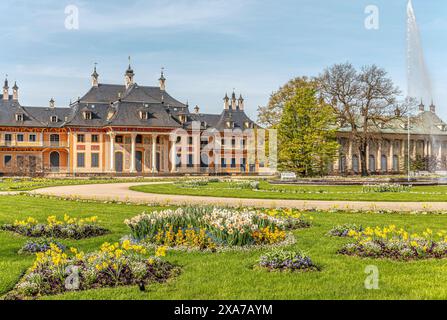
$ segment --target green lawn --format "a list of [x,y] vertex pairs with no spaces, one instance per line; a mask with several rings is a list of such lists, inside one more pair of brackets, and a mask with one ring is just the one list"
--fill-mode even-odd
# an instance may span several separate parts
[[[55,299],[447,299],[447,276],[445,260],[435,260],[415,262],[399,262],[383,260],[362,259],[337,255],[336,251],[349,239],[331,238],[324,235],[335,225],[345,223],[359,223],[369,226],[393,224],[418,233],[428,227],[436,231],[447,229],[447,216],[424,215],[320,213],[314,215],[314,226],[310,229],[294,231],[297,242],[291,249],[299,248],[307,252],[313,260],[322,266],[322,272],[289,274],[269,273],[250,269],[263,251],[216,253],[189,253],[169,252],[167,259],[182,266],[184,270],[179,277],[166,284],[150,285],[148,292],[140,292],[137,287],[114,288],[75,292],[60,296],[46,298]],[[60,218],[65,213],[78,217],[98,215],[101,224],[111,230],[111,234],[97,238],[75,241],[62,241],[67,244],[87,251],[94,250],[105,241],[117,241],[129,231],[122,221],[151,208],[128,205],[77,202],[19,196],[2,196],[0,200],[0,224],[9,223],[15,219],[30,216],[43,220],[50,214],[57,214]],[[32,264],[33,256],[18,256],[17,252],[27,239],[7,232],[0,232],[0,295],[4,294],[13,287],[23,272]],[[380,290],[369,291],[364,288],[364,281],[366,277],[364,270],[367,265],[376,265],[380,272]]]
[[[147,182],[158,181],[161,179],[153,178],[62,178],[58,179],[44,178],[4,178],[0,180],[0,191],[28,191],[46,187],[58,186],[71,185],[94,184],[118,183],[127,182]],[[169,181],[169,178],[164,180]]]
[[447,186],[423,186],[413,187],[410,192],[390,193],[362,193],[362,186],[304,186],[274,185],[265,181],[261,181],[259,190],[231,188],[229,182],[210,182],[207,186],[191,187],[186,187],[172,184],[147,185],[132,187],[131,190],[149,193],[164,194],[189,195],[238,198],[271,199],[320,200],[370,201],[422,202],[442,202],[447,201]]

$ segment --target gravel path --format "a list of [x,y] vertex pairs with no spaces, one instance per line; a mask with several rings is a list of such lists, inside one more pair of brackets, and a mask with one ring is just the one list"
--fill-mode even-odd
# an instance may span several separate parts
[[[424,203],[408,202],[371,202],[349,201],[328,201],[306,200],[277,200],[255,199],[224,198],[214,197],[152,194],[129,190],[130,187],[134,186],[151,184],[152,183],[126,183],[87,185],[63,186],[51,187],[30,191],[30,193],[39,194],[86,199],[106,201],[124,201],[136,203],[155,204],[189,205],[193,204],[206,205],[211,205],[235,207],[261,207],[265,208],[276,207],[286,207],[302,209],[320,209],[322,210],[334,208],[348,210],[370,210],[419,211],[428,211],[447,210],[447,202]],[[157,182],[152,184],[160,184],[167,182]]]

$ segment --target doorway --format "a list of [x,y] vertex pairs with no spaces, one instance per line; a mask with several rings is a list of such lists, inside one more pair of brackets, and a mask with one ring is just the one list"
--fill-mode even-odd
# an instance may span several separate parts
[[136,151],[135,155],[135,159],[136,163],[135,164],[135,168],[138,173],[141,173],[143,170],[143,152],[139,151]]
[[60,163],[60,156],[58,152],[51,152],[50,155],[50,167],[51,171],[55,172],[59,171]]

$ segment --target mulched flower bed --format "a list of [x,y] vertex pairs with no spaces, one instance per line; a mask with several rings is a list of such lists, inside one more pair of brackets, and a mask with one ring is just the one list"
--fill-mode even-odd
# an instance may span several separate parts
[[277,249],[262,255],[257,266],[259,268],[265,269],[271,272],[288,272],[319,271],[320,267],[315,264],[310,257],[299,251],[288,251]]
[[81,239],[100,236],[108,233],[108,230],[98,225],[96,217],[92,217],[83,219],[72,218],[67,215],[65,215],[63,220],[59,220],[54,216],[47,217],[47,223],[41,223],[35,219],[30,217],[25,220],[17,220],[12,224],[7,224],[0,226],[0,230],[13,232],[28,237],[39,237],[58,238]]
[[[51,249],[45,252],[37,253],[35,262],[15,287],[5,298],[10,299],[31,299],[41,296],[59,294],[67,292],[99,288],[138,285],[142,291],[149,283],[162,283],[179,274],[180,268],[163,260],[158,256],[147,257],[147,253],[144,247],[132,244],[128,240],[120,244],[103,243],[99,251],[89,253],[79,252],[76,248],[71,248],[69,253],[65,253],[55,245],[51,245]],[[161,248],[157,251],[157,255],[165,255],[165,249]]]
[[428,229],[421,234],[411,234],[402,229],[398,229],[393,225],[386,227],[367,228],[363,231],[350,230],[347,236],[353,238],[357,241],[345,245],[338,253],[351,256],[355,256],[369,258],[384,258],[398,260],[440,259],[447,258],[447,234],[444,230],[434,235],[432,230]]

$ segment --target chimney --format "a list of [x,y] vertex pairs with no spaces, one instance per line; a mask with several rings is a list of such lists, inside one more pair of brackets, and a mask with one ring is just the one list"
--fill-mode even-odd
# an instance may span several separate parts
[[12,87],[13,91],[13,99],[14,101],[18,101],[18,91],[19,87],[17,85],[15,81],[13,88]]
[[8,99],[9,101],[9,89],[8,80],[6,76],[3,89],[3,100],[7,101]]
[[239,110],[243,111],[244,109],[244,100],[241,94],[238,100],[238,102]]
[[425,104],[424,106],[423,102],[421,98],[421,102],[419,106],[419,110],[420,112],[424,112],[425,110]]
[[229,98],[227,94],[226,94],[223,100],[224,100],[224,110],[228,110],[229,108]]
[[54,108],[55,106],[55,101],[52,97],[51,100],[49,102],[49,106],[50,108]]
[[161,71],[161,75],[159,79],[160,86],[160,90],[163,91],[167,90],[166,89],[166,79],[164,75],[164,68],[162,68]]
[[95,62],[94,70],[91,76],[92,78],[92,86],[94,87],[98,87],[99,83],[98,81],[99,77],[99,73],[98,75],[96,67],[97,64]]
[[430,106],[430,110],[432,113],[436,113],[436,107],[433,102],[433,99]]

